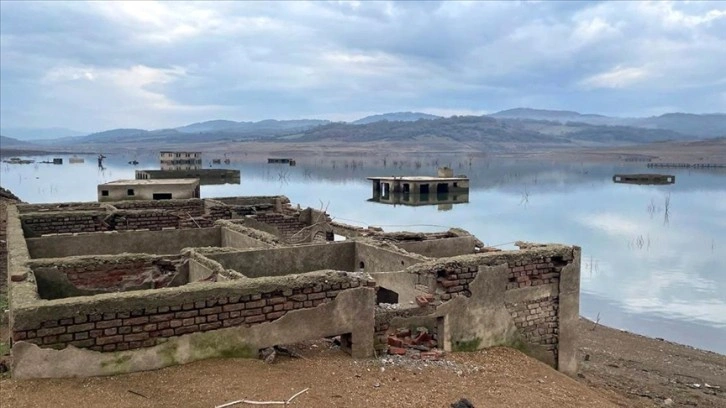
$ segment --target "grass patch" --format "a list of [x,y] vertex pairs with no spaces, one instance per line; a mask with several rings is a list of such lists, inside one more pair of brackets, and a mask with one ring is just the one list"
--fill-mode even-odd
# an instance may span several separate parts
[[454,342],[452,346],[452,351],[457,352],[471,352],[479,350],[482,341],[481,338],[475,338],[471,340],[459,340]]

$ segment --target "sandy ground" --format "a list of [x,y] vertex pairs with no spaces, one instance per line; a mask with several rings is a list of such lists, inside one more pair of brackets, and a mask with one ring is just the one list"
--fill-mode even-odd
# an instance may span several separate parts
[[646,337],[598,325],[582,318],[578,331],[579,381],[601,390],[611,390],[627,397],[632,401],[648,402],[660,407],[669,397],[677,407],[692,407],[721,408],[726,407],[726,356],[666,341]]
[[402,360],[389,363],[382,360],[354,361],[342,351],[332,348],[323,342],[317,342],[318,347],[301,349],[305,359],[282,359],[271,365],[258,360],[209,360],[152,372],[93,379],[33,380],[24,381],[2,380],[0,392],[3,407],[190,407],[211,407],[242,398],[256,400],[285,400],[306,387],[310,390],[294,400],[292,406],[307,407],[447,407],[464,396],[476,407],[605,407],[630,406],[628,401],[612,392],[595,390],[555,371],[549,367],[514,350],[499,348],[481,352],[450,356],[446,362],[428,362]]

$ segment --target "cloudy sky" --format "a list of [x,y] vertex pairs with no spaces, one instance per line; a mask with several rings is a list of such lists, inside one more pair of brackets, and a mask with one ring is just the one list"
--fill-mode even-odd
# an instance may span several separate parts
[[205,2],[201,3],[141,2],[1,2],[0,7],[0,116],[2,128],[63,126],[88,132],[117,127],[162,128],[211,119],[246,120],[312,118],[351,120],[373,113],[413,110],[445,115],[486,113],[521,106],[629,116],[644,116],[676,111],[699,113],[726,111],[726,2],[637,3],[536,2],[532,3],[455,2]]

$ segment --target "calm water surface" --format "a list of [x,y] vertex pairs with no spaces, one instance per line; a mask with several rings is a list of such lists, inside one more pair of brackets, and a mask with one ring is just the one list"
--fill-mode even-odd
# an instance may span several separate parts
[[[457,204],[448,210],[435,206],[407,207],[368,202],[372,189],[365,177],[376,175],[419,175],[435,173],[435,163],[422,159],[420,169],[413,163],[400,168],[389,160],[385,168],[382,161],[362,158],[355,168],[347,160],[312,159],[295,167],[250,162],[233,163],[227,167],[241,169],[241,184],[202,186],[202,197],[284,194],[303,206],[326,207],[335,219],[349,224],[382,226],[387,230],[433,231],[455,226],[469,230],[487,244],[510,248],[515,240],[575,244],[583,248],[581,314],[592,319],[599,315],[601,323],[654,337],[658,337],[726,354],[726,171],[664,170],[677,176],[675,185],[651,186],[612,183],[612,173],[648,172],[642,164],[615,165],[571,164],[476,159],[472,164],[451,162],[457,174],[466,174],[472,179],[469,203]],[[48,164],[13,165],[1,163],[0,182],[26,202],[96,201],[96,184],[118,179],[134,178],[134,169],[158,169],[157,155],[143,156],[106,158],[104,170],[99,170],[94,156],[86,156],[85,164],[68,164],[67,154],[61,167]],[[126,163],[134,158],[140,162],[137,167]],[[35,156],[35,161],[48,160],[49,156]]]

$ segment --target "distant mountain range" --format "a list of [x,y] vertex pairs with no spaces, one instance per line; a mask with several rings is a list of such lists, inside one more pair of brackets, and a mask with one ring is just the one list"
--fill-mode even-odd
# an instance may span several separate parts
[[351,123],[356,125],[373,123],[382,121],[399,122],[410,122],[420,120],[431,120],[443,118],[443,117],[419,112],[397,112],[395,113],[390,113],[374,115],[365,117],[352,122]]
[[521,119],[555,121],[561,123],[578,122],[596,125],[617,126],[628,126],[640,128],[672,130],[680,133],[702,137],[714,137],[726,135],[726,113],[701,114],[669,113],[658,116],[643,118],[627,118],[611,117],[594,114],[582,114],[570,111],[546,110],[523,108],[516,108],[495,113],[489,116],[502,119]]
[[32,143],[31,143],[13,138],[0,135],[0,148],[4,148],[32,146]]
[[88,134],[88,132],[77,131],[65,128],[54,127],[52,128],[1,128],[0,133],[5,136],[27,141],[42,140],[55,139],[67,137],[80,136]]
[[37,129],[36,134],[29,129],[3,131],[2,146],[16,146],[24,140],[32,140],[36,145],[55,146],[84,146],[89,147],[105,145],[132,146],[157,146],[231,141],[308,142],[333,142],[356,143],[396,141],[408,141],[422,144],[456,142],[487,150],[502,150],[526,148],[562,147],[640,144],[658,141],[687,141],[726,136],[726,114],[692,114],[674,113],[646,118],[621,118],[567,111],[518,108],[480,116],[454,116],[447,118],[419,112],[397,112],[370,116],[348,123],[314,119],[291,120],[265,120],[257,122],[240,122],[225,120],[215,120],[195,123],[171,129],[146,130],[142,129],[114,129],[86,135],[78,135],[67,129],[56,130],[61,135],[53,139],[23,139],[23,135],[37,137],[48,134],[49,129]]

